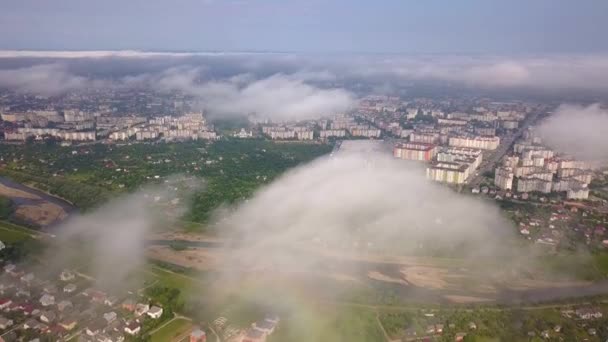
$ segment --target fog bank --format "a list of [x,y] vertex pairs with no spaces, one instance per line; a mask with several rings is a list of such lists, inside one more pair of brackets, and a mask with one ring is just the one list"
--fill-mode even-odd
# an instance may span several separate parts
[[541,123],[537,129],[544,141],[559,152],[563,152],[583,160],[589,160],[608,161],[608,134],[605,132],[608,127],[608,110],[602,107],[598,104],[595,104],[585,107],[578,105],[562,105],[548,118]]
[[[324,255],[341,254],[356,258],[370,253],[392,255],[439,255],[453,253],[468,258],[499,255],[505,250],[502,238],[511,235],[514,230],[509,222],[502,217],[497,207],[453,191],[443,186],[426,180],[421,165],[408,163],[379,153],[340,152],[331,157],[322,158],[288,172],[256,194],[229,214],[219,214],[218,222],[227,238],[237,242],[239,248],[232,255],[232,269],[269,269],[287,272],[313,270],[324,261]],[[297,251],[307,251],[304,256]]]

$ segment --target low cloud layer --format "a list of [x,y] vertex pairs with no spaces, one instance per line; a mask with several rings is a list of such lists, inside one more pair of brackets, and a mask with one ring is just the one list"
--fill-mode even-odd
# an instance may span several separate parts
[[45,259],[51,264],[50,268],[68,267],[73,264],[81,271],[95,278],[101,286],[111,289],[122,289],[129,279],[145,262],[145,238],[156,229],[164,228],[182,215],[186,209],[190,194],[201,186],[200,182],[178,177],[174,177],[159,185],[150,186],[131,194],[116,199],[89,213],[72,217],[66,222],[57,228],[54,248],[50,248],[50,253]]
[[605,131],[608,126],[608,110],[601,107],[598,103],[587,107],[576,105],[562,105],[548,118],[539,125],[538,132],[546,143],[558,151],[566,153],[575,157],[587,160],[595,160],[604,162],[608,161],[608,135]]
[[446,253],[460,254],[465,257],[496,256],[503,252],[503,237],[512,235],[513,228],[500,214],[498,208],[473,198],[463,196],[447,188],[424,179],[424,171],[420,166],[407,163],[379,153],[340,152],[334,156],[320,159],[291,171],[258,193],[228,216],[221,215],[218,223],[232,241],[240,241],[238,252],[232,253],[234,269],[268,269],[283,272],[313,271],[326,262],[322,255],[340,255],[350,258],[371,254],[402,255],[426,255]]
[[251,80],[251,75],[246,74],[238,75],[226,80],[197,83],[198,72],[194,70],[172,70],[162,74],[155,83],[159,89],[168,90],[178,90],[196,96],[202,100],[204,106],[215,116],[223,116],[240,115],[254,113],[260,117],[281,120],[308,119],[343,112],[353,107],[355,101],[353,95],[342,89],[325,89],[313,86],[305,82],[304,77],[320,77],[325,75],[307,74],[296,74],[292,75],[278,74],[260,80]]
[[164,92],[180,92],[197,97],[210,115],[217,117],[256,114],[261,118],[276,120],[308,119],[343,112],[353,107],[355,103],[354,95],[342,88],[326,88],[313,85],[308,81],[331,80],[333,75],[326,71],[302,71],[291,74],[278,73],[267,77],[257,78],[252,74],[244,73],[225,78],[216,79],[208,77],[205,67],[182,66],[169,68],[158,72],[124,76],[111,80],[100,80],[76,75],[64,64],[55,63],[5,70],[0,70],[0,87],[19,92],[40,94],[48,96],[57,95],[72,91],[112,87],[117,88],[146,88]]
[[491,88],[529,88],[537,90],[561,90],[572,89],[579,90],[608,91],[608,55],[555,55],[534,57],[484,56],[473,57],[461,56],[422,56],[378,58],[362,58],[354,62],[360,67],[351,69],[354,74],[371,77],[377,76],[394,77],[406,80],[418,80],[450,82],[463,84],[474,87]]
[[496,91],[502,95],[515,90],[523,94],[558,94],[593,96],[608,93],[608,55],[494,56],[417,55],[412,56],[390,55],[365,56],[357,55],[325,56],[288,54],[178,53],[124,51],[54,51],[0,51],[0,87],[17,91],[48,95],[56,95],[75,90],[110,87],[131,87],[150,88],[162,91],[180,91],[200,98],[210,113],[222,116],[253,113],[273,119],[304,119],[346,110],[356,104],[355,97],[349,89],[382,88],[397,89],[401,86],[420,83],[443,86],[448,85],[475,89]]
[[72,91],[81,90],[97,85],[101,86],[101,82],[96,82],[85,77],[76,75],[69,72],[65,66],[58,64],[42,64],[29,67],[5,70],[0,70],[0,88],[10,89],[17,92],[32,93],[48,96],[57,95]]

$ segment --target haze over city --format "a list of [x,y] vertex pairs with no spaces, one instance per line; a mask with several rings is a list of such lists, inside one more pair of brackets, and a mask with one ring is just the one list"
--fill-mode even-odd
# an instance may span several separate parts
[[377,1],[182,0],[178,1],[21,1],[0,3],[0,115],[0,341],[71,341],[94,342],[151,341],[229,342],[342,341],[605,341],[608,337],[608,135],[603,133],[608,124],[608,3],[597,1]]

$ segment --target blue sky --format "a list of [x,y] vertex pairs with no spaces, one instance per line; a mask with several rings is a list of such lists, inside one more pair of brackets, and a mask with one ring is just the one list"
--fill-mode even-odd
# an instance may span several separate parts
[[442,1],[432,0],[417,1],[399,0],[310,0],[306,1],[272,0],[108,0],[99,1],[79,0],[0,0],[0,49],[122,49],[216,51],[283,51],[317,53],[355,52],[360,53],[483,53],[506,54],[529,53],[595,53],[608,51],[608,1],[600,0],[565,1],[559,0],[511,0],[507,1],[475,0]]

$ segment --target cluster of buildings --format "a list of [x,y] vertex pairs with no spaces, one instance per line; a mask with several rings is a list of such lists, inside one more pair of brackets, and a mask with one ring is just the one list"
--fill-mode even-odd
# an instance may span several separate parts
[[514,153],[504,157],[502,165],[495,169],[494,185],[500,189],[522,193],[536,192],[547,194],[554,192],[564,192],[567,199],[587,199],[589,195],[588,186],[593,177],[593,172],[589,163],[578,161],[568,157],[559,156],[552,150],[543,145],[540,138],[534,136],[529,130],[523,140],[514,144]]
[[286,125],[277,125],[273,126],[267,125],[269,126],[263,126],[262,129],[263,134],[273,140],[314,140],[314,132],[311,128],[306,126]]
[[[465,184],[471,180],[480,166],[485,155],[490,155],[501,146],[502,138],[507,139],[507,145],[521,123],[534,108],[520,103],[440,103],[429,101],[402,102],[395,98],[375,98],[361,103],[366,109],[365,118],[404,140],[395,144],[393,151],[394,157],[407,160],[421,161],[429,163],[426,173],[428,179],[451,184]],[[378,110],[383,110],[382,115],[378,116]],[[459,105],[464,109],[458,110]]]
[[141,124],[112,132],[109,136],[110,139],[116,141],[134,139],[138,141],[151,140],[162,138],[167,141],[180,140],[196,140],[200,139],[207,140],[215,140],[219,137],[212,127],[208,126],[205,118],[202,112],[193,112],[178,116],[166,116],[151,118],[145,124]]
[[466,148],[442,147],[435,159],[427,168],[427,178],[435,181],[453,184],[462,184],[466,183],[470,176],[473,175],[481,163],[483,156],[481,150]]
[[419,127],[409,133],[407,141],[395,144],[393,151],[394,157],[407,160],[421,161],[429,163],[427,170],[427,178],[435,181],[453,184],[464,184],[481,164],[483,157],[483,151],[491,151],[497,149],[501,139],[497,136],[482,136],[471,133],[454,135],[448,134],[442,134],[440,129],[424,127]]
[[357,122],[354,116],[350,115],[337,115],[330,119],[325,119],[313,120],[292,124],[288,123],[272,124],[266,123],[262,125],[262,134],[267,137],[273,140],[310,140],[319,139],[324,140],[333,139],[356,138],[370,138],[375,139],[380,138],[382,134],[382,130],[369,124]]
[[55,280],[41,279],[36,274],[9,263],[4,266],[3,273],[0,277],[0,332],[4,341],[15,341],[25,336],[36,336],[50,340],[61,340],[78,337],[77,341],[92,342],[122,342],[129,336],[140,335],[145,320],[159,320],[164,312],[162,307],[153,305],[140,298],[126,296],[122,298],[109,295],[103,291],[90,286],[88,280],[79,276],[68,270],[64,270]]
[[53,111],[49,110],[22,112],[2,112],[1,117],[4,122],[10,123],[10,127],[4,129],[4,139],[11,141],[25,141],[30,138],[40,140],[46,137],[54,137],[63,141],[88,142],[99,140],[116,141],[136,140],[140,141],[157,139],[161,138],[165,140],[193,140],[202,139],[211,140],[219,138],[213,128],[208,126],[202,112],[190,112],[177,116],[158,116],[149,118],[138,116],[113,116],[97,112],[95,114],[74,109],[60,111]]
[[396,144],[393,150],[394,157],[407,160],[421,161],[430,163],[426,170],[427,178],[437,181],[454,184],[464,184],[468,179],[480,165],[483,157],[482,151],[478,149],[444,146],[440,146],[429,143],[406,142]]
[[[235,342],[265,342],[270,335],[272,335],[277,328],[280,321],[279,317],[272,315],[253,323],[247,329],[238,329],[228,324],[228,320],[224,317],[217,318],[213,323],[215,330],[220,332],[224,341]],[[191,334],[191,342],[197,342],[200,340],[193,339]]]
[[275,330],[279,322],[279,317],[267,317],[260,321],[253,323],[250,328],[243,332],[237,339],[238,342],[265,342],[268,336],[270,336]]

